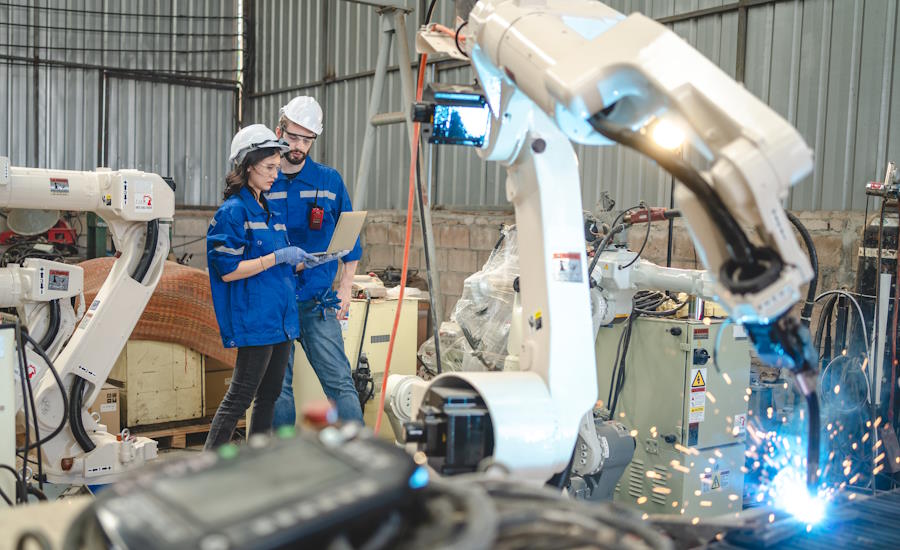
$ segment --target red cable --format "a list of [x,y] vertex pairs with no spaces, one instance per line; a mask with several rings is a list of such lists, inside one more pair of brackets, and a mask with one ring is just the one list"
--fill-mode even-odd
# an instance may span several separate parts
[[[374,430],[376,435],[380,430],[384,409],[386,388],[395,341],[398,328],[407,280],[408,265],[411,235],[416,182],[416,165],[418,158],[418,147],[420,124],[414,123],[413,138],[411,145],[411,158],[409,184],[409,191],[406,222],[403,261],[398,302],[390,338],[381,388],[379,403]],[[421,101],[423,89],[427,55],[423,53],[420,59],[416,95],[416,101]]]

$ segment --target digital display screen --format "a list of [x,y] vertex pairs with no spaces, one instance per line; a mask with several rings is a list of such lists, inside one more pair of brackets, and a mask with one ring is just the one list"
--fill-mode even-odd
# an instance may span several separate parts
[[239,457],[227,468],[217,467],[185,477],[162,480],[155,485],[155,490],[161,497],[186,509],[199,521],[214,526],[250,518],[286,502],[298,502],[333,489],[337,480],[352,482],[358,478],[357,470],[334,456],[312,445],[291,445],[250,458]]
[[456,105],[436,104],[434,108],[433,127],[432,135],[428,142],[439,144],[465,145],[479,147],[483,145],[490,123],[490,110],[487,104],[477,105]]

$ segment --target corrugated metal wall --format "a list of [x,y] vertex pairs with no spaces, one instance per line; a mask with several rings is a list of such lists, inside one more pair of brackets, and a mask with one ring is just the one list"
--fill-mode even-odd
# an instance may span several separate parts
[[[660,20],[746,86],[794,124],[816,153],[816,172],[794,188],[786,206],[795,209],[864,209],[864,182],[881,178],[887,160],[900,158],[900,92],[900,71],[893,70],[900,55],[897,0],[776,0],[768,3],[754,0],[607,0],[608,4],[624,13],[639,11]],[[298,4],[286,0],[252,0],[255,70],[244,120],[274,124],[279,106],[300,93],[315,95],[326,109],[326,130],[313,155],[339,168],[352,192],[358,163],[377,48],[378,23],[375,9],[344,0],[307,0]],[[605,189],[624,206],[643,199],[654,205],[668,203],[670,178],[638,154],[619,148],[579,148],[585,207],[591,208]],[[437,149],[436,203],[449,206],[492,206],[505,204],[504,173],[494,163],[486,165],[470,149],[445,147]],[[408,162],[405,134],[401,126],[379,129],[375,163],[366,208],[405,208]],[[400,109],[396,71],[389,77],[382,111]],[[437,71],[442,82],[468,82],[473,79],[468,67]],[[451,22],[452,2],[439,0],[435,21]],[[746,42],[741,42],[741,27],[746,26]]]
[[9,156],[13,164],[63,169],[90,170],[103,163],[112,168],[136,168],[174,177],[177,184],[176,202],[194,206],[220,203],[230,139],[236,124],[238,49],[237,0],[163,0],[131,2],[108,0],[15,0],[0,3],[0,155]]

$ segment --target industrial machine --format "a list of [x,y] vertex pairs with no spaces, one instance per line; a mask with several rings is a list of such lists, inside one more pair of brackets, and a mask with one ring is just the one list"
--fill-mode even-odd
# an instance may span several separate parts
[[370,437],[347,438],[347,434],[331,427],[316,437],[308,435],[292,436],[293,429],[279,431],[280,437],[254,436],[246,447],[227,445],[218,450],[146,469],[138,476],[115,484],[102,493],[82,522],[73,526],[70,540],[97,538],[109,542],[98,547],[224,550],[231,548],[273,548],[296,547],[325,548],[335,536],[368,536],[396,510],[408,506],[416,490],[427,485],[428,472],[397,447]]
[[746,333],[741,326],[719,320],[705,323],[697,320],[641,317],[634,320],[621,383],[611,390],[616,377],[616,356],[608,352],[617,348],[627,322],[600,328],[596,344],[598,361],[597,372],[601,400],[616,392],[613,417],[629,428],[637,441],[635,452],[615,495],[615,500],[653,514],[684,514],[690,517],[703,517],[741,511],[747,411],[746,392],[750,370],[750,344]]
[[[474,145],[482,159],[496,161],[507,167],[506,196],[514,206],[520,241],[530,243],[520,251],[522,324],[519,372],[448,372],[431,380],[421,400],[439,411],[415,412],[421,422],[428,417],[439,424],[432,432],[443,438],[462,411],[482,411],[444,443],[423,441],[419,446],[432,449],[428,460],[437,465],[464,451],[464,469],[475,470],[484,459],[501,464],[519,479],[541,484],[567,469],[581,429],[583,441],[597,439],[592,410],[597,397],[596,376],[578,164],[571,142],[589,145],[624,144],[652,158],[681,182],[674,194],[711,281],[712,291],[735,322],[744,324],[761,358],[793,372],[810,405],[810,433],[809,480],[815,480],[818,430],[815,391],[816,359],[806,327],[786,312],[800,297],[799,287],[812,277],[811,267],[792,232],[781,204],[791,186],[812,171],[812,154],[798,132],[783,119],[665,27],[640,14],[623,15],[599,2],[570,0],[483,0],[456,4],[466,22],[454,42],[470,58],[481,88],[474,90],[440,90],[430,103],[415,106],[414,118],[432,128],[438,123],[441,143]],[[684,138],[709,161],[710,169],[702,173],[656,143],[669,145]],[[461,400],[469,404],[464,410],[454,405]]]
[[[133,170],[82,172],[11,167],[8,159],[0,156],[0,208],[44,208],[92,212],[102,217],[108,225],[120,254],[109,275],[66,344],[53,359],[65,331],[57,328],[58,337],[48,344],[49,355],[33,336],[28,363],[35,362],[35,378],[21,378],[20,385],[30,384],[36,407],[21,406],[28,422],[41,436],[39,450],[46,481],[57,483],[106,483],[156,457],[156,442],[145,438],[120,438],[107,432],[86,410],[96,398],[160,278],[169,246],[169,229],[174,211],[174,184],[156,175]],[[30,262],[19,268],[7,268],[0,292],[2,303],[14,305],[23,301],[56,299],[60,307],[26,307],[26,317],[21,320],[38,336],[41,327],[72,322],[75,316],[64,303],[72,293],[80,292],[81,276],[76,267]],[[22,281],[60,294],[35,293],[21,288]],[[0,447],[14,445],[13,440],[1,440]],[[25,452],[38,445],[26,443]],[[16,349],[27,347],[20,339]]]
[[[358,391],[371,398],[363,405],[364,421],[367,426],[374,427],[392,326],[398,303],[396,299],[380,298],[352,299],[347,321],[341,325],[344,349],[350,363]],[[417,366],[416,349],[418,330],[418,300],[405,298],[401,313],[390,372],[410,376],[415,376]],[[299,343],[295,343],[293,384],[296,410],[301,411],[306,404],[327,399],[317,376]],[[361,284],[358,288],[363,295],[370,289],[376,294],[383,294],[383,286],[377,284],[368,289]],[[388,439],[394,439],[390,426],[385,423],[378,435]],[[367,369],[370,376],[362,376]]]
[[[57,357],[75,329],[76,323],[83,315],[85,307],[83,293],[84,275],[81,267],[43,259],[29,258],[22,265],[12,264],[0,269],[0,308],[16,308],[16,314],[43,351],[53,360]],[[47,365],[31,347],[26,352],[26,376],[35,383],[42,379]],[[24,388],[19,384],[16,388],[16,410],[21,411]],[[18,365],[13,374],[19,379]]]

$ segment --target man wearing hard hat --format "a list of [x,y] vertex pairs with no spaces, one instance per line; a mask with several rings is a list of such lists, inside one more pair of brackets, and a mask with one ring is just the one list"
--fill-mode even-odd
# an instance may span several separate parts
[[[313,97],[297,96],[280,109],[276,135],[288,143],[290,150],[282,155],[281,169],[267,197],[274,207],[286,213],[289,243],[304,250],[327,250],[340,214],[353,210],[348,193],[340,174],[333,168],[313,161],[308,155],[313,144],[322,131],[323,110]],[[298,273],[296,291],[300,321],[300,342],[309,361],[320,381],[326,396],[336,403],[339,418],[343,421],[363,421],[359,398],[351,376],[351,368],[345,354],[340,321],[346,318],[349,308],[352,283],[362,251],[358,239],[355,247],[342,257],[343,264],[336,297],[332,289],[339,262],[317,257],[304,261],[304,268]],[[294,425],[296,418],[292,382],[293,353],[291,353],[280,396],[276,402],[273,426]]]

